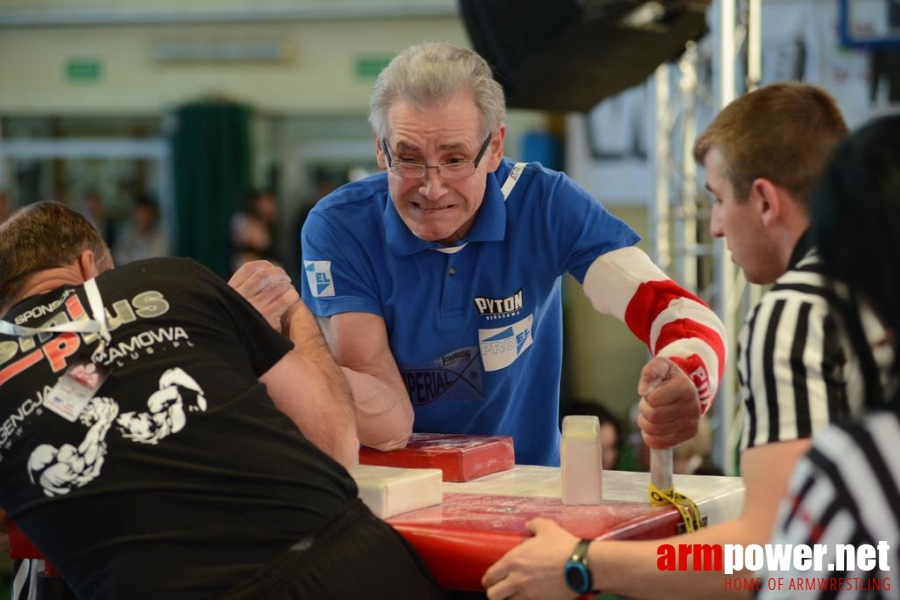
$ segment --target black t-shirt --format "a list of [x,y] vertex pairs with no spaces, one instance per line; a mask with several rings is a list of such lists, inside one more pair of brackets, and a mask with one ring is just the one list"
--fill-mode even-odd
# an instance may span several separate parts
[[[302,537],[335,516],[358,492],[346,470],[312,445],[274,405],[257,379],[290,351],[291,343],[270,328],[255,310],[220,279],[197,263],[182,259],[150,259],[108,271],[97,279],[112,331],[112,341],[97,361],[114,367],[110,376],[72,423],[44,404],[59,376],[78,358],[89,357],[99,344],[96,334],[59,333],[28,338],[0,336],[0,503],[81,598],[178,599],[216,597],[259,570]],[[91,314],[84,288],[68,286],[21,302],[4,317],[7,321],[35,328],[64,313],[71,318]]]

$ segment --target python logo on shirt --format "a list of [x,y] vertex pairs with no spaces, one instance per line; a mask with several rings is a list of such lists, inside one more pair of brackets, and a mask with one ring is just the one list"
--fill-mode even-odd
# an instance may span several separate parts
[[473,299],[479,314],[489,320],[499,319],[518,315],[523,309],[524,305],[523,290],[520,288],[516,293],[505,298],[496,298],[477,296]]

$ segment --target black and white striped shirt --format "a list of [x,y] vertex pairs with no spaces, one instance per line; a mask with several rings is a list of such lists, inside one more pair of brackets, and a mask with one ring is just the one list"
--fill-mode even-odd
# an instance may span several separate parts
[[[832,423],[853,414],[859,414],[863,405],[864,381],[861,368],[836,318],[829,310],[829,297],[833,297],[833,288],[823,275],[822,265],[814,251],[810,249],[804,237],[798,242],[788,271],[780,277],[748,316],[740,334],[738,367],[741,396],[744,402],[741,450],[774,442],[809,438]],[[880,327],[869,319],[865,319],[867,327]],[[880,333],[866,331],[871,336]]]
[[[825,543],[828,552],[824,557],[822,571],[798,570],[792,563],[790,572],[769,573],[786,581],[819,577],[844,579],[844,590],[803,591],[803,597],[853,598],[864,597],[900,598],[900,580],[892,576],[900,565],[900,440],[900,421],[894,412],[882,411],[871,415],[861,424],[831,427],[816,437],[811,451],[799,461],[791,480],[788,494],[782,504],[771,543],[812,545]],[[879,542],[887,542],[886,563],[876,563],[874,570],[864,571],[857,565],[839,572],[826,570],[829,565],[838,565],[836,553],[837,544],[878,546]],[[796,597],[797,591],[783,590],[760,593],[763,598]],[[880,591],[872,592],[873,580],[880,580]],[[884,589],[884,578],[890,578],[888,590]],[[878,570],[885,565],[891,570]]]

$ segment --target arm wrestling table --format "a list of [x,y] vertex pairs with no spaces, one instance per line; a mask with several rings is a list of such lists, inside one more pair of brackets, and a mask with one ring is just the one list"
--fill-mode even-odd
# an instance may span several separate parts
[[[662,538],[676,534],[681,520],[675,508],[650,506],[647,497],[648,473],[605,471],[603,475],[604,501],[600,506],[566,506],[561,503],[560,468],[519,465],[510,470],[492,474],[464,483],[443,483],[443,502],[439,505],[403,513],[387,519],[421,554],[441,587],[448,589],[480,591],[481,578],[486,569],[510,549],[530,536],[524,524],[538,516],[552,519],[576,536],[599,539],[636,540]],[[743,504],[744,487],[740,477],[674,475],[675,488],[696,502],[709,525],[738,517]],[[11,528],[10,553],[13,558],[43,558],[18,530]]]
[[[530,536],[524,525],[537,516],[551,519],[576,536],[597,539],[632,540],[657,539],[677,534],[681,518],[673,507],[651,507],[647,495],[649,473],[607,471],[603,473],[603,504],[591,506],[565,506],[561,502],[560,468],[516,465],[512,470],[495,473],[464,483],[443,483],[443,504],[396,515],[387,519],[422,555],[441,587],[458,590],[482,590],[481,578],[485,570],[509,550]],[[675,488],[696,503],[709,525],[737,518],[743,506],[744,488],[741,477],[674,475]]]

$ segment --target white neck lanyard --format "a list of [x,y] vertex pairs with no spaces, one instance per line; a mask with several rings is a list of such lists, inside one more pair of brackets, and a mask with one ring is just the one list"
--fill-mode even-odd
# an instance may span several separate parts
[[[523,162],[517,162],[514,166],[501,188],[502,195],[505,202],[512,191],[527,163]],[[430,248],[432,250],[448,254],[453,254],[463,249],[467,244],[463,244],[458,246],[444,247],[440,247]]]
[[84,282],[84,287],[88,300],[93,320],[81,319],[59,324],[52,323],[38,327],[29,327],[14,324],[0,319],[0,333],[23,337],[32,336],[44,333],[67,332],[78,333],[99,333],[103,340],[108,343],[111,339],[102,299],[95,278]]
[[505,201],[508,197],[517,183],[522,172],[527,165],[525,162],[517,162],[514,166],[501,188],[502,193]]

